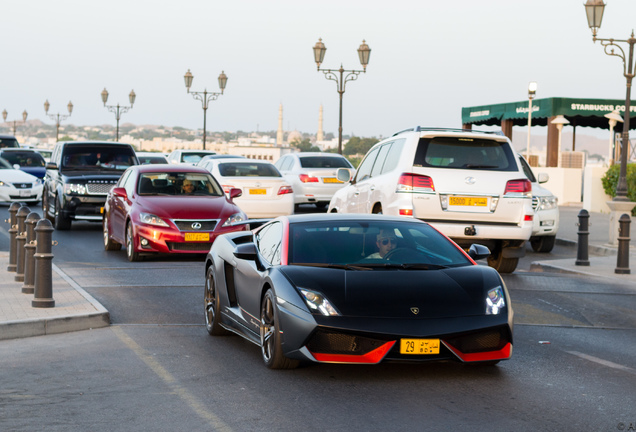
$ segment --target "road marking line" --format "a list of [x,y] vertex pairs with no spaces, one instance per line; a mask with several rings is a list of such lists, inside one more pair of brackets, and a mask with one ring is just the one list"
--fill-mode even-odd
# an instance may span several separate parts
[[223,431],[230,432],[233,430],[213,413],[193,395],[185,388],[154,358],[150,355],[120,328],[112,325],[111,329],[121,341],[125,344],[157,375],[182,399],[186,402],[195,413],[208,422],[215,431]]
[[578,357],[615,369],[625,371],[632,374],[636,374],[636,370],[632,368],[618,364],[589,355],[575,351],[565,351]]

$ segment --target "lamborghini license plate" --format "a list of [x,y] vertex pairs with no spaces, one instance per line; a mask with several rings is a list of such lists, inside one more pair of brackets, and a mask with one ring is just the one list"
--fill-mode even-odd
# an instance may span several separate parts
[[440,350],[440,339],[401,339],[400,344],[400,353],[403,354],[423,355],[430,354],[439,354]]
[[488,197],[472,197],[454,196],[450,196],[449,199],[449,205],[454,206],[487,206],[488,201]]
[[185,241],[209,241],[209,233],[185,233]]

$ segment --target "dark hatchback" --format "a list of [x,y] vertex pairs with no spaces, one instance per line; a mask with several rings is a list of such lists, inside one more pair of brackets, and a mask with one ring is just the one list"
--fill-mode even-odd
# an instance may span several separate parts
[[128,167],[139,164],[133,147],[128,144],[112,142],[58,142],[53,150],[51,160],[46,166],[46,172],[42,202],[43,214],[53,222],[56,229],[63,230],[71,229],[72,220],[80,220],[101,222],[103,218],[104,204],[108,193]]

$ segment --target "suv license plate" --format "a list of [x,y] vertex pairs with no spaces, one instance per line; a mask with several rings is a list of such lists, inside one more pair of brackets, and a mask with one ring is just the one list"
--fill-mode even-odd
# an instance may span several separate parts
[[454,206],[487,206],[488,201],[488,197],[470,197],[454,196],[450,196],[449,199],[449,205]]
[[403,354],[423,355],[430,354],[439,354],[440,350],[440,339],[400,339],[400,353]]
[[185,241],[209,241],[209,233],[185,233]]

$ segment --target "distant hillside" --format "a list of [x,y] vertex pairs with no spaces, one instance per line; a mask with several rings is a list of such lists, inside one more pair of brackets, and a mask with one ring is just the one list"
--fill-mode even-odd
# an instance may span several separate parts
[[[587,151],[589,155],[598,154],[607,157],[609,141],[609,131],[607,131],[607,138],[604,139],[577,132],[575,146],[574,150],[579,151]],[[513,147],[518,151],[525,151],[527,146],[527,133],[513,131]],[[531,134],[531,148],[545,151],[547,144],[547,135]],[[570,132],[563,132],[562,137],[562,151],[572,151],[573,134]]]

